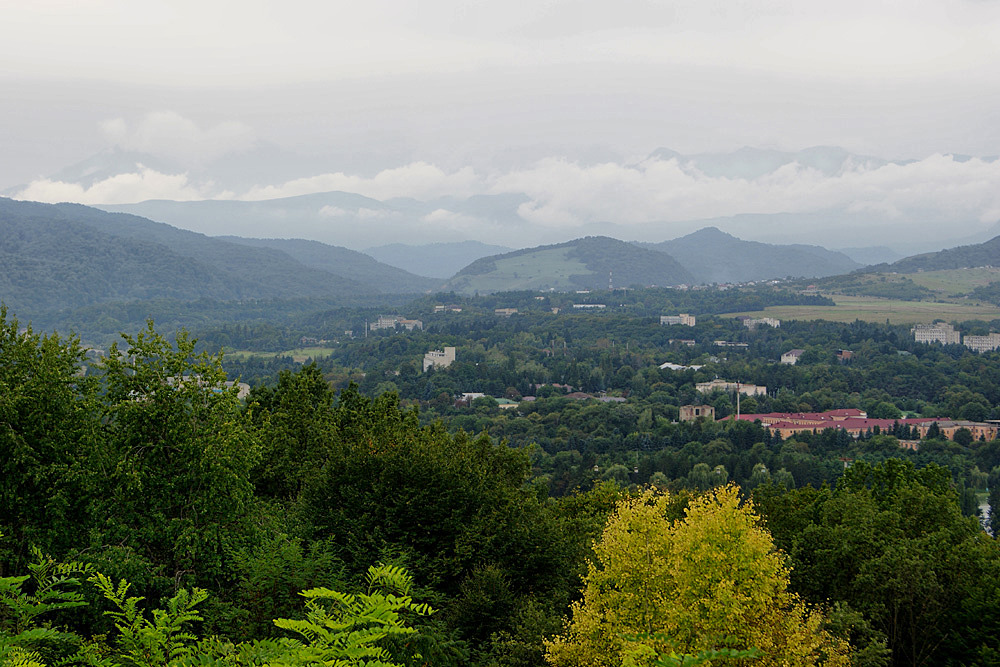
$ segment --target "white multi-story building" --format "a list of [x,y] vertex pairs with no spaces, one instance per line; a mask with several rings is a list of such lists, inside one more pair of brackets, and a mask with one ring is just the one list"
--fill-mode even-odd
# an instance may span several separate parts
[[961,333],[955,330],[952,325],[944,323],[938,323],[929,325],[917,324],[910,330],[914,335],[916,342],[921,343],[939,342],[943,344],[957,344],[961,343]]
[[782,364],[791,365],[795,365],[805,351],[804,349],[792,349],[782,354],[780,361]]
[[715,379],[709,382],[704,382],[696,383],[696,390],[701,393],[710,393],[716,390],[721,390],[727,392],[739,392],[740,394],[753,396],[758,395],[766,395],[767,391],[766,386],[761,386],[736,382],[726,381],[719,379]]
[[748,318],[743,320],[743,325],[752,330],[761,325],[769,326],[775,328],[780,328],[781,323],[778,319],[767,317],[761,318]]
[[689,314],[682,314],[676,315],[664,315],[660,317],[660,325],[685,325],[693,328],[696,324],[696,317]]
[[409,331],[416,329],[422,330],[422,321],[406,319],[399,316],[380,316],[375,322],[369,323],[369,331],[373,331],[385,329],[390,329],[394,330],[398,327],[402,327]]
[[977,352],[983,352],[992,351],[1000,348],[1000,333],[991,333],[985,336],[967,335],[963,337],[963,344],[968,348]]
[[423,360],[423,371],[426,372],[429,368],[434,367],[444,368],[450,366],[456,359],[456,347],[446,347],[442,350],[432,350],[425,354]]

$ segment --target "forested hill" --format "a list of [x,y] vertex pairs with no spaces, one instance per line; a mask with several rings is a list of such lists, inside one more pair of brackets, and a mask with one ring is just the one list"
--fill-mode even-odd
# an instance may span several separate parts
[[820,277],[848,273],[862,266],[844,254],[813,245],[776,245],[742,240],[713,227],[707,227],[686,236],[656,244],[644,244],[645,247],[664,252],[677,259],[699,282],[714,283],[739,282],[788,277]]
[[983,243],[956,247],[936,252],[917,255],[902,259],[890,265],[891,269],[900,273],[911,273],[919,271],[925,271],[1000,265],[1000,235]]
[[695,282],[694,276],[669,255],[637,246],[607,237],[587,237],[565,243],[531,248],[479,259],[458,273],[446,284],[446,288],[465,293],[506,291],[529,289],[553,289],[559,291],[607,288],[610,279],[615,286],[650,285],[668,286]]
[[242,245],[280,250],[304,265],[358,281],[381,292],[390,293],[420,293],[435,289],[441,285],[442,280],[423,276],[378,261],[366,254],[346,248],[304,239],[255,239],[226,236],[219,239]]
[[132,215],[107,213],[93,208],[71,204],[48,205],[0,198],[0,298],[8,307],[26,317],[43,312],[98,303],[156,299],[192,300],[205,298],[220,300],[275,298],[327,298],[340,295],[345,299],[375,294],[376,290],[355,281],[303,265],[281,251],[267,248],[253,248],[178,229]]

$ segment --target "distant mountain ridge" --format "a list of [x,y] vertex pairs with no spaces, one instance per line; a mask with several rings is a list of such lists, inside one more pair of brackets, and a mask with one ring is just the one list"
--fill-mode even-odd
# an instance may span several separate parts
[[586,237],[564,243],[530,248],[479,259],[462,270],[446,283],[444,288],[464,293],[505,291],[529,289],[563,291],[607,288],[610,283],[618,287],[658,285],[667,286],[694,282],[694,276],[668,255],[607,237]]
[[649,157],[662,160],[676,159],[683,167],[690,167],[710,177],[755,179],[773,172],[782,167],[793,163],[816,170],[828,176],[840,174],[847,168],[863,165],[867,168],[877,168],[889,163],[886,159],[853,154],[842,148],[831,146],[814,146],[794,152],[748,147],[744,147],[730,153],[718,153],[682,154],[667,148],[659,148],[652,152]]
[[284,252],[304,265],[357,281],[386,293],[417,293],[434,289],[441,284],[441,280],[415,274],[387,263],[380,262],[367,254],[344,248],[304,239],[255,239],[232,236],[219,237],[226,241],[246,246],[270,248]]
[[[132,215],[106,212],[77,204],[53,205],[0,199],[0,299],[21,316],[100,303],[163,299],[186,301],[202,299],[224,300],[317,298],[352,303],[378,295],[384,288],[395,293],[421,291],[427,282],[416,285],[413,277],[403,274],[396,290],[387,277],[401,272],[387,265],[378,287],[302,263],[281,250],[226,241],[183,230]],[[369,265],[375,261],[357,253]]]
[[483,257],[511,252],[513,248],[502,246],[485,244],[477,241],[450,242],[421,245],[412,245],[397,243],[364,249],[364,253],[382,262],[418,274],[444,279],[450,278],[474,261]]
[[741,240],[714,227],[707,227],[686,236],[654,244],[641,244],[645,247],[663,252],[674,258],[695,277],[697,282],[712,283],[743,282],[787,277],[820,277],[847,273],[863,266],[846,255],[817,246],[796,244],[776,245]]
[[455,224],[468,226],[470,232],[485,232],[494,237],[516,236],[526,230],[527,224],[518,214],[518,207],[528,199],[520,194],[475,195],[463,198],[445,197],[424,201],[407,198],[376,199],[351,192],[330,191],[274,199],[178,201],[150,200],[132,204],[100,205],[101,210],[129,213],[214,236],[274,237],[278,228],[284,238],[308,238],[351,248],[370,248],[386,241],[425,244],[454,236]]
[[911,273],[919,271],[927,271],[1000,265],[1000,235],[983,243],[960,246],[931,253],[926,253],[905,258],[888,265],[891,269],[900,273]]
[[[511,162],[494,173],[473,169],[456,179],[455,193],[435,187],[425,198],[393,197],[392,193],[421,191],[375,186],[377,174],[395,169],[434,169],[435,165],[366,165],[363,156],[298,154],[247,136],[247,145],[223,156],[179,163],[178,159],[115,148],[104,151],[33,182],[0,192],[21,197],[48,197],[71,190],[52,188],[52,181],[77,186],[88,200],[101,195],[87,190],[102,182],[146,169],[174,176],[185,185],[175,196],[188,201],[142,201],[148,190],[136,187],[133,202],[97,206],[101,209],[132,213],[204,234],[263,238],[274,237],[277,224],[284,238],[306,238],[358,250],[395,242],[418,245],[464,239],[505,246],[522,247],[563,242],[571,236],[604,235],[655,242],[712,225],[738,237],[779,244],[793,242],[827,246],[888,246],[890,251],[861,249],[851,256],[862,263],[880,262],[938,249],[949,243],[979,243],[995,236],[983,221],[983,210],[965,211],[962,206],[923,204],[919,199],[887,207],[879,205],[882,188],[876,178],[870,198],[855,202],[848,183],[894,165],[904,172],[914,163],[936,166],[995,162],[996,157],[934,153],[919,160],[893,160],[854,152],[835,146],[814,146],[795,151],[750,147],[724,152],[680,152],[660,147],[633,161],[613,152],[591,157],[550,155],[553,164],[541,163],[542,154],[525,163]],[[599,164],[613,164],[646,176],[648,166],[668,160],[694,184],[688,217],[676,216],[685,206],[661,211],[662,223],[649,215],[656,210],[655,197],[630,215],[630,201],[624,200],[609,209],[589,203],[563,204],[553,188],[529,186],[532,171],[569,161],[585,171]],[[779,197],[766,207],[739,204],[742,188],[756,189],[767,202],[771,189],[789,186],[790,179],[803,179],[804,187],[815,187],[817,178],[831,188],[832,199],[819,209]],[[553,213],[580,221],[570,235],[554,223]],[[297,192],[310,192],[320,183],[330,183],[331,191],[293,196]],[[401,266],[417,275],[427,275],[421,266]],[[701,199],[732,201],[721,208]],[[967,238],[959,239],[951,232],[966,229]],[[120,202],[131,196],[115,188]],[[367,193],[337,192],[336,187]],[[433,277],[443,278],[447,272],[441,269]]]

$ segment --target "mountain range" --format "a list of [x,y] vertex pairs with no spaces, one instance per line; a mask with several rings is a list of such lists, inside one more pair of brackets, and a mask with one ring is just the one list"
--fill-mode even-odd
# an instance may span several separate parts
[[[74,204],[51,205],[0,198],[0,299],[16,313],[29,314],[74,309],[93,304],[171,299],[179,302],[208,299],[218,301],[317,299],[342,305],[370,303],[381,295],[450,291],[468,294],[527,289],[565,291],[619,287],[749,281],[788,276],[818,277],[848,273],[861,266],[845,255],[816,246],[766,244],[741,240],[712,227],[685,236],[656,244],[636,244],[600,236],[477,257],[446,280],[418,275],[350,249],[299,239],[258,239],[206,236],[133,215],[111,212]],[[1000,259],[1000,236],[986,242],[907,258],[875,268],[904,272],[997,264]],[[397,244],[378,249],[387,259],[391,254],[428,264],[437,250],[470,257],[496,250],[484,244],[454,244],[408,247]]]
[[[160,299],[193,300],[297,299],[313,298],[350,303],[385,292],[398,293],[422,291],[434,282],[386,265],[379,265],[370,257],[346,249],[306,247],[312,253],[308,261],[299,261],[279,247],[268,247],[266,242],[237,243],[194,233],[132,215],[107,212],[75,204],[52,205],[0,199],[0,297],[14,312],[33,313],[75,308],[96,303]],[[287,244],[294,253],[305,254],[297,244]]]
[[444,279],[451,277],[476,260],[488,256],[512,252],[514,248],[496,245],[483,244],[477,241],[462,241],[458,242],[411,245],[396,243],[369,248],[362,251],[378,261],[405,269],[416,274]]
[[643,244],[648,248],[663,252],[677,259],[693,276],[697,283],[723,283],[752,281],[786,277],[819,277],[847,273],[863,266],[843,253],[828,250],[820,246],[796,244],[788,245],[775,245],[741,240],[714,227],[708,227],[683,237],[655,244]]
[[587,237],[565,243],[520,250],[477,260],[462,270],[444,285],[444,289],[464,293],[521,290],[546,290],[563,291],[607,288],[609,284],[627,287],[634,285],[653,285],[668,286],[694,282],[694,276],[669,255],[606,237]]
[[[937,154],[918,160],[889,160],[828,145],[789,151],[747,147],[720,153],[684,153],[661,147],[638,159],[609,155],[576,159],[556,156],[497,169],[486,164],[444,167],[418,162],[373,170],[345,155],[303,156],[263,143],[200,164],[180,164],[173,158],[119,149],[107,150],[29,184],[3,190],[12,197],[130,202],[99,205],[105,210],[132,213],[211,236],[273,237],[277,228],[283,237],[310,239],[358,250],[396,243],[418,246],[469,240],[512,248],[558,243],[588,235],[632,239],[653,243],[712,226],[739,238],[784,245],[794,243],[850,248],[849,257],[863,264],[882,262],[951,245],[979,243],[1000,233],[989,189],[997,174],[996,158]],[[457,262],[436,268],[433,277],[442,278],[459,267]],[[969,184],[961,191],[938,185],[949,181]],[[407,265],[409,271],[422,274],[426,267]],[[145,200],[154,195],[183,201]]]
[[912,273],[920,271],[927,271],[1000,265],[1000,235],[982,243],[965,245],[932,253],[926,253],[905,258],[891,264],[889,269],[901,273]]

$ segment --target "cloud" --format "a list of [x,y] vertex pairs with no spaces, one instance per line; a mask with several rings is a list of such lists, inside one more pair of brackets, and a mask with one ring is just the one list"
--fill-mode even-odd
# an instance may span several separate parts
[[395,218],[399,217],[398,213],[394,211],[362,207],[357,210],[356,214],[358,218],[366,220],[373,220]]
[[482,227],[484,223],[481,219],[468,215],[452,211],[447,209],[439,208],[421,217],[421,221],[430,225],[437,229],[449,230],[455,232],[472,232]]
[[448,173],[434,165],[424,162],[415,162],[404,166],[383,170],[371,178],[339,172],[323,174],[289,181],[279,185],[272,185],[252,188],[242,198],[249,200],[261,200],[295,196],[322,192],[339,191],[355,193],[381,200],[400,198],[431,199],[444,196],[466,197],[479,192],[483,189],[483,181],[470,166]]
[[[793,230],[777,220],[731,231],[745,237],[836,243],[842,235],[864,235],[868,241],[883,243],[920,236],[934,242],[955,237],[955,223],[965,223],[961,236],[983,231],[1000,219],[1000,160],[958,159],[940,153],[906,164],[850,159],[835,151],[827,155],[841,155],[841,167],[821,170],[793,161],[771,169],[717,169],[726,156],[653,158],[635,163],[606,162],[588,165],[560,158],[547,158],[525,167],[483,174],[467,166],[450,172],[427,162],[416,162],[369,176],[336,172],[255,188],[238,196],[190,180],[186,174],[166,174],[145,167],[86,186],[44,179],[33,182],[15,196],[47,202],[72,201],[88,204],[128,203],[151,199],[187,200],[213,198],[261,200],[339,190],[379,199],[408,198],[429,203],[394,207],[326,205],[316,211],[315,218],[364,230],[370,222],[383,231],[404,220],[413,233],[450,232],[481,239],[499,233],[495,220],[511,220],[511,199],[481,200],[472,212],[436,202],[441,198],[515,194],[528,199],[516,209],[525,226],[522,242],[529,245],[537,239],[568,239],[588,232],[662,241],[688,222],[750,214],[762,215],[803,214]],[[756,174],[746,177],[709,175],[705,172]],[[298,234],[309,236],[306,220]],[[764,163],[772,165],[774,154],[767,154]],[[752,151],[737,156],[745,161]]]
[[[201,187],[191,184],[186,174],[164,174],[138,164],[138,172],[119,174],[100,181],[88,187],[73,183],[38,178],[12,197],[16,199],[49,203],[70,202],[93,205],[134,203],[151,199],[162,199],[184,201],[207,199],[211,185]],[[213,198],[228,198],[232,193],[214,192]]]
[[319,209],[318,213],[320,217],[327,218],[348,218],[352,217],[363,220],[380,220],[400,217],[397,211],[383,209],[376,209],[365,207],[360,207],[355,210],[351,210],[340,207],[329,205],[325,205]]
[[115,145],[125,150],[142,152],[179,161],[183,164],[201,164],[230,153],[246,151],[254,145],[256,140],[252,127],[237,121],[227,121],[205,128],[173,111],[155,111],[147,114],[133,127],[123,118],[108,119],[101,123],[101,131],[105,138]]
[[320,217],[336,218],[348,216],[351,212],[342,208],[329,205],[325,205],[319,209],[318,213]]
[[712,177],[700,172],[696,165],[679,160],[648,160],[637,165],[610,163],[586,166],[560,159],[544,159],[528,169],[508,172],[492,180],[492,193],[524,192],[531,200],[521,206],[518,213],[528,221],[541,226],[567,228],[592,223],[629,225],[704,219],[747,214],[806,213],[840,208],[858,213],[873,212],[898,218],[915,215],[951,220],[974,219],[984,223],[995,222],[1000,205],[1000,162],[975,159],[960,161],[946,155],[936,155],[908,164],[889,164],[875,168],[862,164],[851,164],[833,177],[793,162],[754,179]]

